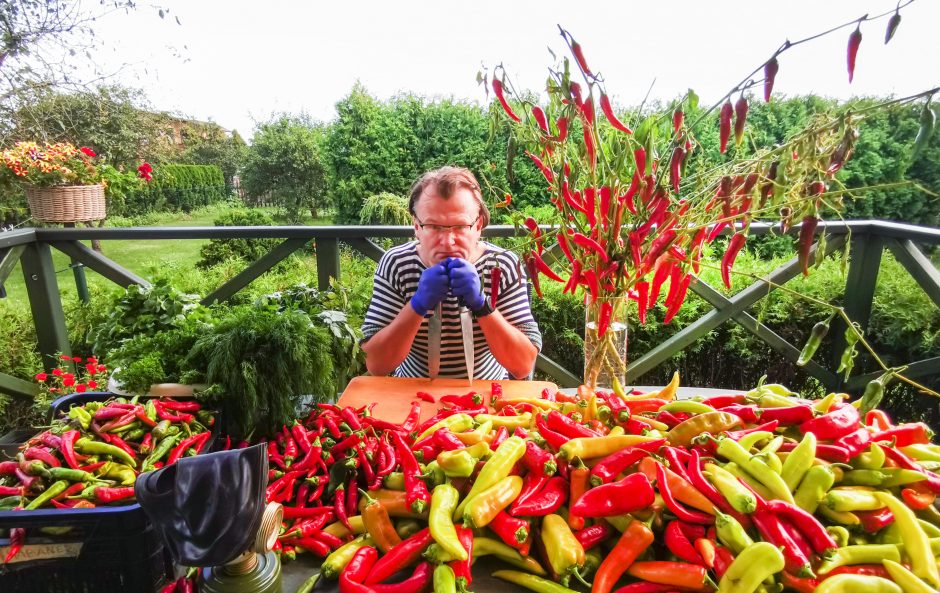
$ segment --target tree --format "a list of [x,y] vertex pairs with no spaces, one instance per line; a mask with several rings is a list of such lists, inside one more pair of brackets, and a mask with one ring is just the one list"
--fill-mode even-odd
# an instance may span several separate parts
[[[95,21],[113,12],[134,10],[136,6],[135,0],[103,0],[99,3],[90,3],[79,0],[15,0],[0,2],[0,128],[10,125],[10,115],[35,96],[54,91],[87,89],[91,81],[76,77],[76,72],[88,71],[88,65],[92,66],[89,76],[99,81],[109,76],[100,71],[95,64],[92,52],[98,45],[95,35]],[[165,8],[155,7],[160,17],[164,18],[170,12]]]
[[252,144],[248,150],[242,174],[242,184],[249,194],[257,196],[271,191],[291,222],[299,222],[301,210],[307,208],[315,219],[318,208],[325,205],[327,172],[322,155],[323,127],[313,123],[306,116],[294,117],[284,115],[257,127]]
[[63,92],[43,91],[27,101],[23,100],[12,116],[7,141],[34,140],[44,142],[70,142],[80,146],[89,146],[113,165],[135,169],[141,159],[161,161],[160,155],[155,153],[158,145],[153,141],[158,133],[159,121],[146,111],[146,101],[141,91],[115,85],[100,87],[91,91]]
[[218,128],[217,133],[211,135],[207,138],[196,137],[188,140],[190,144],[178,158],[178,162],[190,164],[217,165],[222,169],[227,187],[231,188],[234,176],[239,172],[246,158],[248,149],[246,143],[237,131],[233,129],[231,137],[226,136],[221,128]]

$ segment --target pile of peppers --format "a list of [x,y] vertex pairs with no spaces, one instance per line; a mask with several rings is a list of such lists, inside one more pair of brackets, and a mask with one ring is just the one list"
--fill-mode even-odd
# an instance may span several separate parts
[[[126,504],[134,499],[134,484],[139,474],[173,463],[185,455],[196,455],[207,445],[216,418],[196,401],[181,401],[170,398],[127,399],[115,398],[72,407],[63,417],[54,420],[50,427],[21,445],[15,459],[0,461],[0,511],[25,511],[48,508],[93,508],[100,505]],[[10,534],[10,549],[3,562],[10,562],[22,548],[27,533],[21,528],[13,528]]]
[[[418,425],[418,401],[403,426],[372,418],[368,409],[324,407],[301,425],[318,432],[307,444],[320,440],[318,480],[341,463],[350,468],[328,496],[312,507],[310,493],[320,485],[309,482],[300,498],[297,479],[276,498],[286,504],[284,547],[323,554],[322,577],[338,580],[341,593],[396,593],[468,591],[472,586],[472,564],[478,557],[493,556],[510,566],[493,576],[542,593],[562,593],[586,586],[598,593],[690,591],[843,593],[932,591],[939,587],[940,514],[933,504],[940,488],[940,446],[931,444],[932,432],[922,423],[896,425],[870,401],[849,402],[847,395],[834,393],[821,400],[806,400],[778,385],[762,385],[750,392],[677,401],[678,376],[664,389],[651,393],[579,390],[576,397],[548,391],[528,397],[504,398],[495,383],[485,405],[479,393],[441,397],[439,413]],[[337,424],[336,444],[356,436],[355,446],[344,442],[343,452],[321,446],[331,420]],[[281,446],[272,446],[276,458],[285,459],[286,431]],[[396,582],[395,573],[408,568],[406,577]]]

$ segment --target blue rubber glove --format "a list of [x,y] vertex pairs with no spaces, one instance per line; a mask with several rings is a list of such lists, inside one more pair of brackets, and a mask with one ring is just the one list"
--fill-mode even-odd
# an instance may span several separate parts
[[481,309],[485,303],[485,298],[482,293],[479,275],[474,265],[463,259],[455,258],[450,261],[448,268],[452,293],[463,301],[470,310],[475,312]]
[[421,275],[417,289],[410,301],[411,306],[419,315],[423,316],[433,309],[446,298],[450,289],[448,269],[444,261],[426,269]]

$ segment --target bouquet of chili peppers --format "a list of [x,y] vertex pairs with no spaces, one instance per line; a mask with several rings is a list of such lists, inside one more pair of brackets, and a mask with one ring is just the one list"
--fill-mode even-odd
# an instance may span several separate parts
[[[471,559],[492,555],[513,567],[493,575],[539,592],[566,593],[569,582],[591,580],[591,591],[605,593],[655,591],[755,591],[765,584],[769,590],[837,592],[846,591],[925,591],[940,584],[936,561],[940,549],[940,515],[933,504],[940,489],[940,446],[929,443],[933,433],[923,424],[894,425],[877,407],[877,389],[855,402],[846,402],[844,394],[831,394],[822,400],[804,400],[779,385],[761,385],[749,392],[677,401],[678,378],[657,393],[594,392],[584,387],[575,397],[548,391],[528,397],[502,398],[496,384],[487,406],[478,393],[442,398],[444,408],[420,426],[414,413],[403,427],[370,417],[364,410],[330,409],[329,420],[316,412],[312,428],[326,434],[334,422],[342,437],[354,412],[367,442],[374,439],[376,454],[346,453],[351,465],[384,470],[382,458],[391,456],[393,470],[369,480],[350,479],[347,488],[365,487],[354,509],[335,507],[349,500],[333,491],[336,502],[307,509],[295,493],[305,486],[291,483],[285,515],[295,521],[286,540],[309,539],[299,546],[326,556],[321,576],[339,579],[341,591],[439,591],[467,591],[472,582]],[[413,572],[402,582],[388,583],[393,574],[410,566]]]
[[[698,97],[691,91],[663,112],[618,115],[605,89],[605,78],[588,64],[583,47],[566,30],[559,28],[574,60],[565,57],[549,71],[546,104],[523,99],[500,66],[479,78],[491,88],[502,109],[492,111],[497,119],[509,121],[515,141],[544,176],[548,201],[556,208],[554,219],[537,221],[518,213],[513,218],[531,233],[523,257],[537,293],[540,275],[564,284],[564,292],[583,290],[587,307],[585,382],[595,388],[600,374],[606,374],[605,386],[625,377],[625,354],[616,348],[625,341],[626,324],[613,325],[630,299],[636,301],[639,321],[645,323],[647,311],[663,298],[666,324],[679,310],[702,263],[703,248],[721,235],[730,235],[720,264],[723,283],[730,289],[730,271],[747,238],[752,220],[779,220],[783,234],[799,223],[799,257],[805,275],[813,261],[814,232],[823,213],[838,214],[842,209],[845,187],[835,175],[851,157],[865,113],[850,110],[817,119],[779,145],[763,147],[746,134],[750,88],[762,83],[764,101],[770,101],[778,69],[777,56],[797,43],[786,42],[763,66],[763,79],[746,78],[710,109],[699,109]],[[717,123],[724,160],[715,167],[705,165],[697,135]],[[860,35],[849,42],[850,79]],[[506,198],[495,207],[511,208],[512,195],[493,187],[495,193]],[[553,238],[560,252],[557,256],[546,255],[545,246]],[[539,223],[552,223],[555,227],[547,232]],[[921,98],[932,91],[902,100]]]

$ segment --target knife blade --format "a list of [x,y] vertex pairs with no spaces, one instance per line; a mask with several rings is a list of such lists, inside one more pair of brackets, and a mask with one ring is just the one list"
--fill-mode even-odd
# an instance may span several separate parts
[[472,387],[473,381],[474,359],[473,322],[471,311],[466,307],[462,307],[460,311],[460,318],[465,360],[469,383]]
[[429,378],[433,380],[438,376],[440,367],[441,330],[442,324],[442,306],[439,302],[432,315],[428,320],[428,366]]

